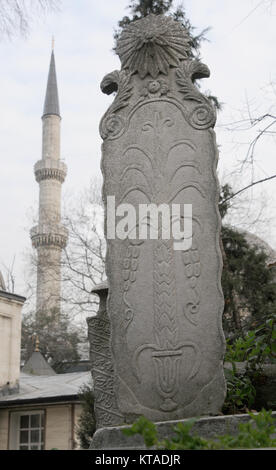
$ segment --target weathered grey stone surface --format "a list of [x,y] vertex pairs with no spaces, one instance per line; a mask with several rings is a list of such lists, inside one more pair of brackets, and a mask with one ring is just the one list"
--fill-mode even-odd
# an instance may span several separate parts
[[[218,436],[226,434],[236,435],[240,424],[249,421],[251,417],[247,414],[242,414],[240,415],[234,415],[210,417],[205,417],[198,420],[194,425],[191,432],[197,434],[201,437],[207,439],[214,439]],[[140,435],[130,436],[132,437],[126,436],[121,431],[128,426],[122,426],[120,427],[114,427],[99,429],[94,435],[91,449],[97,450],[118,449],[146,449],[143,439]],[[181,422],[185,423],[186,420],[181,420],[177,421],[169,421],[156,423],[159,439],[171,438],[175,434],[173,430],[174,426],[178,423]],[[273,412],[272,414],[276,424],[276,412]]]
[[122,422],[122,415],[120,414],[116,404],[116,398],[114,392],[114,371],[111,357],[110,340],[110,322],[107,314],[106,305],[108,290],[107,282],[102,284],[94,288],[92,292],[98,294],[100,300],[98,312],[96,316],[87,319],[88,329],[88,335],[90,346],[90,358],[92,366],[92,374],[94,386],[94,406],[97,428],[105,426],[113,426]]
[[225,383],[223,369],[224,339],[221,322],[223,307],[223,296],[220,283],[222,264],[219,245],[220,221],[217,204],[219,191],[216,173],[217,151],[213,129],[216,117],[214,108],[208,98],[201,94],[194,80],[209,76],[209,69],[197,60],[191,60],[186,30],[181,25],[168,18],[151,16],[129,25],[124,31],[116,48],[122,63],[122,70],[113,72],[103,79],[101,86],[104,93],[117,92],[115,99],[103,117],[99,128],[103,141],[102,152],[103,192],[105,203],[108,196],[116,196],[116,206],[126,202],[137,208],[140,203],[193,204],[193,245],[188,251],[173,251],[173,239],[163,240],[159,235],[158,240],[108,239],[106,265],[109,283],[108,310],[111,326],[111,347],[114,370],[114,391],[123,421],[130,422],[137,416],[142,414],[155,421],[179,419],[195,415],[217,414],[223,403],[225,395]]

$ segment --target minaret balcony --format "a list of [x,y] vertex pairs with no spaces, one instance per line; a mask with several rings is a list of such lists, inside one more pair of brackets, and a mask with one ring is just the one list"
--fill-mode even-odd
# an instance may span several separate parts
[[67,172],[67,168],[66,164],[62,161],[49,158],[47,158],[38,161],[34,166],[34,171],[36,179],[38,183],[43,180],[50,179],[54,179],[59,181],[62,183],[64,182]]
[[42,224],[36,226],[31,229],[30,234],[32,242],[33,247],[36,248],[43,246],[53,246],[61,248],[65,248],[68,238],[68,229],[61,224],[54,224],[50,225]]

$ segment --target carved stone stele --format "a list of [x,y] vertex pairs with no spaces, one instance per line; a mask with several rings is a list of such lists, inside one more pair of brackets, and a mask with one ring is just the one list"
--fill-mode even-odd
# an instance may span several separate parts
[[96,427],[100,428],[104,426],[113,426],[122,422],[122,416],[119,412],[116,403],[116,398],[114,392],[114,373],[110,347],[110,322],[107,314],[106,305],[108,290],[107,284],[103,283],[94,288],[92,292],[98,295],[100,300],[97,315],[87,319],[88,329],[88,337],[90,345],[90,357],[92,370],[94,401],[94,406],[96,421]]
[[155,240],[124,239],[107,240],[106,266],[109,283],[108,310],[111,327],[111,347],[114,372],[114,391],[122,421],[132,421],[135,416],[144,415],[155,421],[178,419],[197,415],[218,414],[225,398],[225,383],[223,371],[224,338],[222,328],[223,296],[220,283],[222,263],[219,245],[220,221],[218,209],[217,150],[213,128],[216,120],[215,110],[207,97],[201,94],[194,80],[210,76],[208,68],[195,59],[191,59],[188,33],[180,24],[167,17],[151,15],[128,25],[118,42],[117,52],[122,62],[122,69],[111,73],[104,78],[101,85],[102,91],[108,94],[117,91],[115,99],[101,120],[100,131],[103,141],[102,152],[103,192],[105,204],[108,196],[115,196],[116,204],[129,203],[138,210],[139,204],[192,204],[193,245],[186,251],[174,251],[174,239],[161,239],[161,230]]

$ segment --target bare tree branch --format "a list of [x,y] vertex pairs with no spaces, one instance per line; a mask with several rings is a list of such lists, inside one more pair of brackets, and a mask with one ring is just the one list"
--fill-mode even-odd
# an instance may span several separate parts
[[225,203],[232,199],[239,194],[252,187],[256,185],[273,179],[276,178],[276,174],[273,175],[268,177],[254,182],[241,189],[233,194],[222,201],[221,202],[221,203]]
[[10,38],[19,34],[25,36],[28,34],[31,24],[35,19],[51,11],[58,11],[62,0],[0,0],[0,38]]
[[15,277],[14,270],[15,258],[15,254],[14,256],[11,265],[9,266],[2,262],[5,274],[5,286],[7,291],[11,293],[14,293],[15,291]]

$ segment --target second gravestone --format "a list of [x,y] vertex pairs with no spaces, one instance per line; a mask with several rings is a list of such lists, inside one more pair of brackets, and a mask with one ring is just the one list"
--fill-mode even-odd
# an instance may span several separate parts
[[[106,207],[106,235],[110,238],[113,228],[116,237],[107,239],[106,269],[109,283],[108,312],[111,328],[110,346],[114,372],[113,389],[108,391],[114,395],[119,413],[116,424],[131,422],[141,414],[157,422],[199,415],[218,414],[225,398],[225,382],[223,370],[224,339],[221,321],[223,306],[223,296],[220,283],[222,264],[219,241],[220,233],[220,219],[218,209],[219,190],[216,173],[217,151],[213,129],[215,122],[215,111],[209,99],[200,92],[194,80],[210,76],[208,68],[197,60],[192,58],[188,33],[182,25],[168,17],[150,15],[145,18],[134,22],[125,28],[119,39],[117,49],[122,65],[121,71],[115,71],[104,78],[101,86],[104,93],[116,92],[115,99],[101,120],[100,131],[104,142],[102,148],[103,194]],[[177,249],[172,235],[166,239],[159,227],[153,239],[139,239],[139,209],[141,204],[192,205],[192,243]],[[123,204],[117,215],[123,216],[125,212],[134,208],[138,218],[132,227],[128,226],[128,236],[123,240],[119,238],[114,215],[109,211],[114,200],[116,209]],[[172,216],[169,220],[170,229],[174,223]],[[150,225],[147,217],[142,223]],[[104,404],[96,401],[96,407]]]

